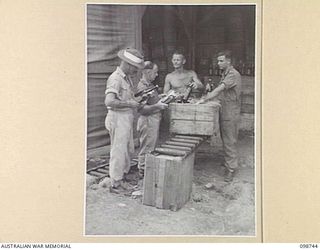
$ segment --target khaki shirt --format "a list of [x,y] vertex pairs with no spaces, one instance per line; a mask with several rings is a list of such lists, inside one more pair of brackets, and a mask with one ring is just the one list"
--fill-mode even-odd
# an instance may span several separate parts
[[238,119],[240,114],[241,96],[241,76],[239,72],[231,66],[224,72],[222,76],[219,84],[224,84],[225,88],[219,96],[219,100],[220,100],[222,105],[221,114],[221,119],[224,120],[231,120]]
[[[134,98],[134,89],[133,84],[130,78],[131,77],[126,76],[122,70],[118,67],[117,68],[109,77],[107,81],[107,84],[105,93],[106,95],[109,93],[113,93],[115,94],[117,99],[122,101],[126,101],[130,100]],[[121,108],[121,111],[127,111],[132,110],[129,108]],[[110,110],[112,110],[112,108],[110,107],[106,107]]]

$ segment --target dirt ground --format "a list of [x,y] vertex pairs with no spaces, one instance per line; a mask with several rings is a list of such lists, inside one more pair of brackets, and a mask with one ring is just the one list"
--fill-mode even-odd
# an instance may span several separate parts
[[[208,141],[203,143],[197,150],[194,169],[193,191],[190,201],[178,211],[165,210],[143,205],[141,196],[109,193],[109,178],[100,179],[87,175],[86,214],[85,230],[86,235],[184,235],[251,236],[255,235],[255,185],[254,162],[254,136],[249,133],[239,133],[239,168],[235,175],[233,182],[229,183],[224,182],[223,173],[221,166],[222,158],[221,144],[215,143],[215,147],[211,147]],[[138,182],[137,170],[133,169],[131,175],[131,185],[141,186],[141,181]],[[209,190],[204,186],[210,182],[214,184]]]

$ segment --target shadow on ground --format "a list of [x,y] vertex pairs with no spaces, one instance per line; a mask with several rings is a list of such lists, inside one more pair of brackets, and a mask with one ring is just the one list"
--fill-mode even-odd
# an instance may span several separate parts
[[[194,169],[194,176],[192,196],[189,202],[182,208],[175,212],[142,205],[142,197],[122,194],[114,194],[109,192],[109,178],[100,179],[87,175],[85,235],[210,235],[251,236],[255,235],[255,193],[254,154],[254,136],[241,133],[239,139],[239,168],[232,183],[225,183],[221,166],[222,160],[222,152],[219,146],[211,147],[209,142],[204,142],[197,151]],[[138,186],[142,184],[138,180],[137,169],[133,169],[131,173],[131,184]],[[204,187],[209,182],[213,184],[210,189]]]

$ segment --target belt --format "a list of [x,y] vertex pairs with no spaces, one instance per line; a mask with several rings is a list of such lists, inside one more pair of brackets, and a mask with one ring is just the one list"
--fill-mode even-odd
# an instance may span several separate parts
[[116,109],[116,108],[107,107],[108,111],[121,112],[126,112],[129,113],[127,112],[133,113],[133,109],[129,108]]

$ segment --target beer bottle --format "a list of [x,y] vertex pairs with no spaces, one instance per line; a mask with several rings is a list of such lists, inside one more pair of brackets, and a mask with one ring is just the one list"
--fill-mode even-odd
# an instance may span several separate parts
[[219,69],[218,65],[216,65],[215,70],[215,75],[218,76],[219,76]]
[[162,103],[164,103],[168,104],[176,98],[172,95],[167,96],[164,100],[163,98]]
[[245,63],[242,63],[241,68],[241,73],[240,71],[241,75],[245,75]]
[[251,64],[248,64],[247,69],[247,73],[246,71],[247,74],[246,75],[250,76],[251,74]]
[[210,64],[209,69],[209,76],[212,76],[213,74],[213,66],[214,65]]
[[212,78],[209,78],[208,81],[207,86],[209,86],[209,88],[206,88],[206,93],[211,92],[214,88],[214,86]]
[[193,82],[191,81],[188,86],[186,90],[186,92],[182,99],[183,104],[184,103],[188,103],[187,102],[190,96],[192,90],[192,86],[190,84]]

